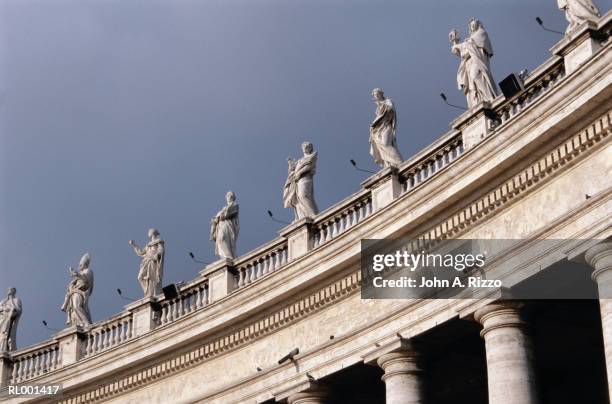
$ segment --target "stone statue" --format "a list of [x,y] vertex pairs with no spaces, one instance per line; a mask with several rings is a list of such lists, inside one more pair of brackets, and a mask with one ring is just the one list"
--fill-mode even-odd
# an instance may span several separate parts
[[18,322],[22,312],[22,307],[21,300],[16,297],[16,289],[12,287],[7,290],[7,296],[0,301],[0,352],[11,351],[16,350],[16,333]]
[[288,176],[284,187],[283,198],[285,208],[293,208],[295,216],[294,221],[309,217],[313,217],[319,212],[315,201],[313,179],[316,171],[317,153],[313,149],[313,145],[309,142],[302,143],[303,157],[296,161],[291,157],[287,158],[288,164]]
[[397,147],[396,132],[396,112],[393,102],[388,98],[384,96],[384,92],[381,89],[377,88],[372,91],[373,98],[377,106],[375,119],[370,125],[370,154],[373,156],[375,163],[382,167],[397,166],[401,164],[403,160],[401,155]]
[[230,191],[226,195],[226,199],[227,205],[220,210],[211,221],[210,239],[215,242],[215,254],[222,258],[232,259],[236,257],[236,244],[239,231],[239,206],[236,202],[236,198],[234,193]]
[[572,31],[582,24],[588,21],[597,22],[600,16],[600,13],[597,7],[592,0],[557,0],[558,8],[565,11],[566,19],[568,20],[569,24],[566,30],[566,36]]
[[91,317],[88,302],[90,296],[93,290],[94,282],[94,278],[93,271],[89,268],[90,262],[90,256],[87,252],[82,257],[79,263],[78,271],[76,271],[70,266],[69,271],[70,275],[74,278],[68,285],[64,301],[61,307],[62,311],[66,312],[67,316],[66,324],[69,326],[78,326],[82,327],[91,324]]
[[144,293],[145,298],[154,296],[160,294],[162,289],[162,284],[164,257],[165,252],[164,247],[164,242],[160,237],[159,233],[156,229],[152,228],[148,231],[148,236],[150,240],[142,250],[133,240],[129,240],[129,244],[133,247],[135,253],[142,258],[138,278]]
[[458,88],[463,91],[467,98],[468,107],[470,108],[484,101],[490,102],[494,100],[498,94],[496,85],[491,72],[490,63],[490,59],[493,55],[492,47],[487,33],[479,20],[472,18],[469,23],[470,36],[464,41],[460,43],[460,33],[456,30],[451,31],[449,35],[449,39],[452,45],[451,52],[461,59],[457,77]]

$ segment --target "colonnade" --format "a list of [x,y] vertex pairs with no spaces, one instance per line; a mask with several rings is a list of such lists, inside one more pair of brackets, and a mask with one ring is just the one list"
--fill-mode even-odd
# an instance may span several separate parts
[[[488,393],[489,404],[534,404],[538,402],[537,391],[537,383],[534,370],[532,342],[527,331],[528,326],[521,314],[524,304],[514,301],[499,301],[487,305],[475,311],[473,318],[483,327],[480,334],[485,343]],[[425,403],[423,384],[423,372],[419,363],[419,350],[412,345],[410,347],[383,354],[375,362],[384,372],[382,379],[385,384],[386,404],[416,404]],[[602,242],[586,251],[584,258],[593,270],[592,277],[598,288],[608,384],[608,392],[612,390],[612,242]],[[327,402],[330,393],[321,386],[312,388],[289,397],[288,404],[323,404]]]

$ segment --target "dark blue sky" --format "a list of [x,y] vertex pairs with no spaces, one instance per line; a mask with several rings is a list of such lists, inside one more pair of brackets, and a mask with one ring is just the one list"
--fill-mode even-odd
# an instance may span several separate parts
[[[564,31],[566,22],[555,1],[512,0],[422,1],[259,0],[177,1],[0,0],[0,287],[16,286],[25,307],[17,337],[20,348],[51,335],[40,323],[44,318],[54,328],[62,328],[65,318],[59,309],[69,280],[67,267],[76,266],[82,253],[90,251],[96,283],[90,306],[95,321],[121,310],[124,303],[114,292],[120,286],[129,297],[143,295],[136,279],[139,261],[127,243],[129,238],[144,244],[148,227],[157,227],[167,244],[165,283],[192,279],[200,268],[186,255],[191,250],[204,260],[213,260],[213,246],[209,240],[209,219],[223,204],[226,190],[235,190],[241,210],[240,254],[274,237],[280,226],[268,220],[266,209],[272,209],[279,218],[290,219],[292,213],[282,208],[281,193],[286,173],[286,156],[299,155],[301,141],[311,140],[320,154],[315,193],[322,210],[357,190],[364,176],[353,170],[348,161],[353,158],[366,168],[375,169],[368,152],[368,126],[375,108],[369,96],[373,87],[382,87],[398,109],[398,144],[406,159],[445,132],[458,111],[445,106],[437,94],[445,92],[451,102],[466,104],[456,85],[457,58],[449,52],[448,32],[456,26],[465,34],[470,16],[481,18],[496,51],[491,63],[496,81],[523,68],[533,69],[549,56],[548,49],[560,38],[539,28],[533,18],[540,15],[549,26]],[[597,2],[603,12],[610,8],[610,0]]]

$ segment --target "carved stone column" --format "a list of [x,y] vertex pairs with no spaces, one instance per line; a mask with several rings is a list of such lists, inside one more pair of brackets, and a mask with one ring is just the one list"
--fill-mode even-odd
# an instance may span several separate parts
[[322,404],[326,403],[329,395],[328,390],[322,386],[314,386],[302,392],[296,393],[288,397],[288,404]]
[[612,402],[612,242],[604,242],[593,247],[586,251],[585,258],[588,264],[592,266],[594,270],[591,276],[598,286],[600,309],[606,364],[609,395]]
[[520,314],[521,304],[514,302],[501,302],[488,305],[476,311],[473,317],[484,326],[481,335],[485,341],[486,351],[489,404],[531,404],[537,402],[534,375],[532,367],[532,349],[531,342],[524,329],[525,324],[522,320]]
[[417,352],[413,349],[407,349],[384,354],[378,358],[377,363],[384,371],[382,378],[385,384],[386,394],[386,404],[416,404],[424,402],[422,390],[422,372],[417,363],[418,359]]

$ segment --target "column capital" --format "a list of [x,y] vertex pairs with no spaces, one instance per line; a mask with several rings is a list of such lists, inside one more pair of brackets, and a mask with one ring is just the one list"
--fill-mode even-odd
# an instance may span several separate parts
[[521,319],[520,312],[524,305],[523,303],[515,301],[499,301],[480,308],[474,313],[474,319],[481,324],[483,328],[480,334],[484,339],[485,334],[495,329],[506,327],[521,327],[525,326],[525,322]]
[[410,375],[419,374],[422,372],[418,364],[419,354],[413,349],[405,349],[391,352],[381,355],[377,360],[377,364],[383,369],[384,373],[382,380],[384,381],[389,378],[398,375]]
[[597,282],[597,279],[599,275],[608,270],[612,269],[612,241],[606,241],[589,248],[585,253],[585,260],[594,270],[591,276],[593,280]]
[[288,397],[288,404],[321,404],[325,402],[329,395],[329,390],[325,386],[316,384],[311,384],[311,387],[301,392],[296,393]]
[[378,365],[383,369],[384,373],[381,379],[385,383],[386,399],[386,404],[419,404],[423,402],[422,383],[422,371],[419,365],[419,355],[416,349],[414,349],[413,341],[406,341],[406,347],[389,352],[381,355],[377,360]]

